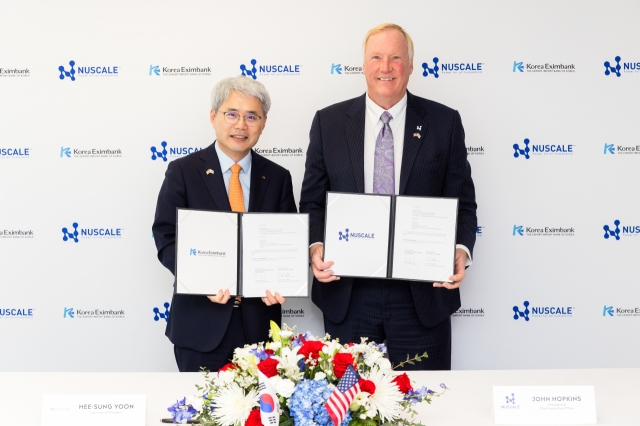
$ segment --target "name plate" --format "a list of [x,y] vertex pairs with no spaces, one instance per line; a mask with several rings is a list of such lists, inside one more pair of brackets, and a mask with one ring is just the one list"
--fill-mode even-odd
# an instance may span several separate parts
[[41,426],[84,426],[88,425],[97,426],[145,426],[146,416],[146,395],[44,395],[43,398]]
[[493,386],[493,392],[495,424],[526,424],[530,425],[547,424],[597,424],[594,386]]

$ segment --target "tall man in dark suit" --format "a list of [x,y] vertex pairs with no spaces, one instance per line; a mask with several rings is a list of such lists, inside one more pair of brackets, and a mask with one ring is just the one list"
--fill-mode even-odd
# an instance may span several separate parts
[[[221,80],[213,90],[210,118],[217,140],[207,148],[169,163],[158,198],[153,230],[159,261],[175,275],[175,236],[177,207],[207,210],[265,212],[296,212],[291,176],[287,170],[254,152],[252,148],[257,142],[265,126],[271,102],[268,92],[261,83],[243,76]],[[270,319],[280,324],[281,314],[280,305],[286,300],[277,293],[273,296],[268,290],[264,298],[231,298],[228,289],[221,288],[216,295],[202,296],[174,294],[166,334],[174,346],[175,357],[180,371],[199,371],[201,366],[215,372],[230,360],[236,347],[267,340]]]
[[[402,28],[394,24],[382,24],[369,31],[364,40],[364,72],[367,84],[367,93],[357,98],[332,105],[317,112],[312,123],[299,211],[310,214],[310,240],[312,244],[310,251],[314,280],[312,299],[323,312],[326,332],[345,341],[359,341],[362,336],[381,343],[386,338],[390,360],[396,364],[417,353],[428,352],[429,359],[406,367],[410,369],[451,369],[451,330],[450,315],[460,307],[459,287],[465,275],[465,267],[470,264],[476,229],[476,213],[475,192],[465,148],[464,132],[458,112],[443,105],[413,95],[406,90],[410,74],[413,70],[413,41]],[[455,274],[449,278],[453,283],[428,283],[391,280],[340,278],[332,274],[333,261],[322,262],[326,191],[392,194],[459,198],[458,228],[456,237]]]

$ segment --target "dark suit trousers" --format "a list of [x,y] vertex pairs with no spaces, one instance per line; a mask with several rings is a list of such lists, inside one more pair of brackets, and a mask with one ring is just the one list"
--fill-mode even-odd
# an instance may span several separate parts
[[207,352],[200,352],[195,350],[174,345],[174,352],[177,364],[180,372],[200,372],[202,366],[211,372],[216,372],[222,367],[231,361],[235,349],[244,347],[248,343],[246,338],[241,304],[239,308],[234,308],[225,334],[220,343],[213,351]]
[[359,343],[361,337],[368,337],[369,341],[381,343],[385,340],[389,350],[389,358],[394,366],[410,357],[427,352],[428,358],[413,365],[407,364],[400,370],[451,370],[451,322],[449,318],[433,327],[427,328],[422,325],[417,314],[409,282],[368,279],[355,279],[345,319],[339,323],[333,323],[325,317],[325,330],[334,338],[339,338],[342,343],[352,342]]

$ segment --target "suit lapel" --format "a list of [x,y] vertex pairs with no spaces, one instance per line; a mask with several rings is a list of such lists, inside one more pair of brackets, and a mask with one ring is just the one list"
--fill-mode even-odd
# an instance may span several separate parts
[[357,192],[364,193],[364,147],[365,115],[366,112],[365,103],[366,94],[356,99],[347,113],[349,118],[346,122],[345,128],[347,143],[349,149],[352,171],[356,185]]
[[200,157],[201,161],[198,167],[200,174],[215,205],[217,210],[224,211],[231,211],[226,188],[224,182],[220,164],[215,149],[215,143],[201,152]]
[[406,115],[403,154],[401,169],[399,194],[403,194],[408,183],[411,171],[427,132],[428,123],[425,111],[420,104],[411,93],[408,92]]
[[251,153],[252,157],[251,172],[251,176],[250,180],[251,182],[248,211],[255,212],[261,211],[263,201],[266,190],[269,183],[270,175],[265,172],[266,160],[252,150]]

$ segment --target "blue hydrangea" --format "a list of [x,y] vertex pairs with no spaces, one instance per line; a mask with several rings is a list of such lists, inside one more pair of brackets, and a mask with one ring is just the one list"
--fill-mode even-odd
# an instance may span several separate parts
[[[326,380],[302,380],[296,387],[288,403],[289,410],[294,422],[295,426],[324,426],[332,422],[325,407],[326,402],[333,392]],[[349,411],[340,426],[347,426],[352,419]]]

